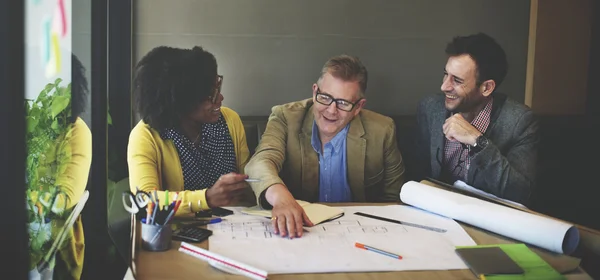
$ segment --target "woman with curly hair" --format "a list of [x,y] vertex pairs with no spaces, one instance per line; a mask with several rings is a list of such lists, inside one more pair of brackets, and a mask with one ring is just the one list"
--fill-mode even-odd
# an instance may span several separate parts
[[223,96],[220,92],[224,77],[217,74],[217,63],[214,56],[202,48],[183,49],[161,46],[152,50],[141,59],[135,68],[134,87],[135,108],[142,120],[131,131],[128,144],[128,159],[130,188],[134,193],[138,190],[149,192],[157,190],[161,206],[168,195],[170,204],[174,199],[177,192],[177,199],[183,199],[178,214],[201,211],[245,201],[255,201],[248,185],[245,181],[246,175],[240,174],[249,159],[249,152],[246,141],[244,127],[238,114],[232,110],[222,106]]
[[[90,129],[80,117],[85,110],[88,92],[88,84],[85,75],[85,68],[78,58],[72,53],[71,58],[71,117],[68,121],[70,127],[56,140],[57,147],[56,154],[63,154],[60,165],[64,168],[57,175],[55,184],[65,196],[59,196],[58,200],[64,199],[65,208],[71,211],[79,202],[87,186],[92,156],[92,135]],[[83,224],[79,214],[71,228],[67,228],[69,239],[58,248],[53,279],[80,279],[83,271],[85,248],[85,242]]]

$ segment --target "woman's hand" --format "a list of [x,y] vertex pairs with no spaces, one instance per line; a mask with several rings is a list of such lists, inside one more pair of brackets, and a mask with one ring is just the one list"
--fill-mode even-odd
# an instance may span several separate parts
[[245,190],[245,188],[249,187],[245,181],[248,177],[247,175],[234,173],[230,173],[221,176],[215,183],[215,184],[206,191],[206,197],[209,208],[227,206],[237,201]]

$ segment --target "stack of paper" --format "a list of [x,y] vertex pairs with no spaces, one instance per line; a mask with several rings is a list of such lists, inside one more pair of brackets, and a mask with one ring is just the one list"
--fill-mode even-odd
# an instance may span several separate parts
[[499,201],[520,209],[525,209],[528,208],[519,203],[509,200],[500,198],[494,195],[478,189],[471,186],[460,180],[457,180],[453,185],[454,188],[482,197],[489,199],[493,201]]
[[[260,217],[244,215],[238,211],[233,215],[227,216],[223,222],[207,226],[214,233],[209,239],[210,251],[223,256],[254,267],[260,267],[270,274],[387,271],[467,269],[467,267],[454,251],[456,246],[477,245],[460,225],[453,220],[429,213],[410,206],[391,205],[381,206],[339,207],[346,213],[341,218],[311,227],[306,227],[302,237],[292,239],[274,234],[270,220]],[[402,260],[355,247],[356,242],[403,256]],[[402,223],[393,223],[354,214],[358,212],[396,220]],[[429,229],[434,227],[445,230],[437,231]]]

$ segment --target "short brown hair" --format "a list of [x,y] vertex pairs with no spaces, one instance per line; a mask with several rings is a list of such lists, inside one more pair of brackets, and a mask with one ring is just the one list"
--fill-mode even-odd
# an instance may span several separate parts
[[326,62],[322,69],[321,74],[319,81],[322,79],[324,74],[329,73],[334,77],[340,79],[344,81],[355,81],[359,83],[360,90],[362,96],[366,92],[368,79],[368,73],[366,67],[362,63],[358,57],[347,55],[339,55],[331,58]]

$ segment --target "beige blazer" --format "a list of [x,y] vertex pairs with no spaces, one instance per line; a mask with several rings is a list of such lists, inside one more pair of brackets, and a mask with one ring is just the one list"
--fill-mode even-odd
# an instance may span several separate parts
[[[318,156],[311,144],[312,127],[314,119],[312,111],[313,99],[311,99],[274,106],[264,133],[254,155],[246,166],[245,171],[251,178],[257,178],[262,180],[251,184],[260,205],[260,196],[269,186],[280,183],[286,185],[295,198],[311,202],[319,201],[319,165]],[[347,137],[347,173],[353,202],[366,202],[399,201],[399,191],[404,182],[404,173],[405,169],[401,154],[397,146],[395,125],[392,119],[377,113],[364,109],[351,121]]]

